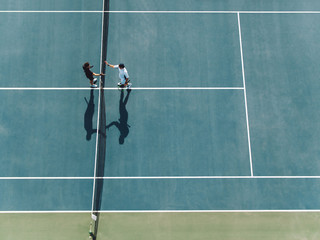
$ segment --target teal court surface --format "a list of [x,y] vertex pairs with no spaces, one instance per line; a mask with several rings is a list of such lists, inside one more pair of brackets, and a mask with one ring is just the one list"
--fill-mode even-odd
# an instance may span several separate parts
[[[1,162],[0,173],[0,230],[5,239],[88,239],[90,227],[96,239],[309,239],[319,239],[320,207],[319,121],[320,94],[319,72],[320,4],[316,1],[205,1],[159,1],[149,0],[91,1],[13,1],[3,0],[0,9],[0,47],[1,57],[0,86],[1,110],[0,119]],[[131,91],[118,89],[118,69],[106,68],[104,60],[112,64],[124,63],[129,73],[132,85]],[[91,89],[81,67],[88,61],[93,65],[92,72],[107,74],[98,78],[99,88]]]

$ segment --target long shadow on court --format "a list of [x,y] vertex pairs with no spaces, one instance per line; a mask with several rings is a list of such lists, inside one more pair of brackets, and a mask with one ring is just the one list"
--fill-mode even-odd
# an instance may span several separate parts
[[[84,127],[86,131],[86,140],[89,141],[91,140],[92,136],[92,135],[97,133],[97,128],[93,129],[93,118],[95,110],[94,97],[94,93],[93,95],[94,90],[92,88],[90,91],[90,97],[89,102],[86,97],[84,98],[87,104],[87,108],[84,115]],[[100,128],[99,129],[99,134],[105,135],[104,131]]]
[[122,88],[119,103],[119,109],[120,117],[118,121],[114,121],[107,125],[106,128],[107,129],[108,129],[113,126],[116,126],[118,129],[120,133],[119,140],[119,144],[124,144],[125,138],[128,136],[129,132],[130,125],[128,125],[128,112],[126,108],[126,105],[129,99],[129,98],[131,91],[130,89],[127,89],[127,94],[124,100],[124,91]]
[[87,108],[84,115],[84,127],[86,131],[86,140],[89,141],[91,140],[92,134],[96,133],[97,131],[97,129],[93,129],[93,118],[95,105],[94,102],[94,98],[93,89],[91,89],[90,92],[90,97],[89,102],[86,97],[84,98],[87,104]]

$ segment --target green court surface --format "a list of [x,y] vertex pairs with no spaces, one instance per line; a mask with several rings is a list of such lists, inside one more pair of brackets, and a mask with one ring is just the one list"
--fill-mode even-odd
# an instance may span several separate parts
[[[318,79],[320,3],[314,0],[306,1],[198,0],[157,1],[153,0],[67,1],[16,1],[2,0],[0,10],[0,51],[3,56],[0,60],[0,96],[1,100],[0,127],[1,160],[0,175],[0,225],[1,239],[88,239],[92,212],[99,215],[97,239],[160,239],[212,239],[227,240],[262,239],[319,239],[320,200],[319,127],[320,87]],[[133,85],[131,91],[117,89],[118,70],[104,67],[104,59],[112,64],[125,63]],[[87,61],[91,62],[95,73],[106,72],[106,77],[97,77],[100,88],[91,89],[81,67]]]
[[81,213],[70,213],[66,214],[52,213],[48,214],[46,213],[36,214],[28,213],[26,214],[1,214],[0,219],[1,223],[0,230],[2,234],[2,238],[7,240],[20,239],[30,240],[33,239],[45,239],[49,240],[58,239],[64,240],[69,239],[87,239],[89,229],[90,219],[88,222],[89,214]]
[[281,240],[292,239],[317,239],[320,235],[318,226],[320,219],[318,213],[226,213],[151,213],[147,214],[143,213],[121,213],[119,214],[103,214],[100,222],[109,225],[97,235],[102,239],[112,239],[116,240],[125,239],[143,240],[152,238],[157,240],[168,239],[172,240],[195,239],[207,240],[211,239],[232,240],[244,240],[267,239]]
[[[189,240],[194,239],[207,240],[211,239],[230,240],[245,240],[266,239],[281,240],[304,239],[318,239],[320,236],[318,229],[320,218],[319,213],[105,213],[100,216],[100,230],[96,239],[106,239],[121,240],[125,239],[136,240],[144,240],[151,239],[160,240],[164,239],[173,240]],[[84,237],[87,233],[86,229],[89,224],[87,213],[70,213],[66,214],[48,213],[34,214],[29,213],[27,214],[0,214],[1,224],[0,229],[3,236],[6,236],[5,240],[22,239],[28,240],[35,239],[59,239],[63,240],[78,239],[88,239]]]

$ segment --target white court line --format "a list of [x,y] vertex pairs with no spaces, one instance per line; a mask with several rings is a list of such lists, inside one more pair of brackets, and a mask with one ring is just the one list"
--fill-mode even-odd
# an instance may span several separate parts
[[103,210],[98,212],[103,213],[263,213],[267,212],[274,213],[288,213],[309,212],[320,212],[320,210],[319,209],[307,210],[293,210],[287,209],[285,210],[108,210]]
[[94,179],[94,177],[0,177],[0,180],[90,180]]
[[[137,88],[132,87],[131,89],[138,90],[244,90],[244,88],[242,87],[135,87]],[[109,88],[112,89],[114,88]]]
[[92,207],[91,211],[93,214],[94,202],[95,191],[96,179],[96,171],[97,163],[98,145],[99,136],[100,116],[100,92],[99,90],[98,103],[97,121],[96,144],[95,149],[94,173],[93,179],[92,201]]
[[66,10],[1,10],[0,13],[98,13],[100,14],[104,12],[105,11],[88,11]]
[[297,11],[289,11],[285,10],[267,11],[262,10],[260,11],[252,10],[248,10],[240,11],[236,10],[228,11],[229,10],[223,11],[209,11],[205,10],[193,11],[192,10],[188,11],[174,11],[176,10],[168,11],[142,11],[144,10],[138,11],[97,11],[91,10],[93,11],[79,10],[0,10],[0,13],[130,13],[141,13],[164,14],[238,14],[236,13],[245,14],[320,14],[320,11],[303,11],[305,10]]
[[17,91],[22,90],[20,91],[29,90],[92,90],[90,89],[98,90],[98,88],[89,88],[91,87],[84,88],[80,88],[74,87],[76,88],[66,87],[1,87],[0,90],[4,91],[7,90],[12,90]]
[[320,176],[154,176],[136,177],[130,176],[132,177],[99,177],[102,179],[107,179],[105,180],[112,179],[320,179]]
[[320,176],[119,176],[115,177],[0,177],[0,180],[92,180],[96,179],[115,180],[128,180],[157,179],[161,180],[170,179],[320,179]]
[[[244,88],[242,87],[137,87],[135,88],[133,87],[130,89],[135,90],[244,90]],[[89,88],[91,87],[83,88],[71,87],[67,88],[61,87],[62,88],[52,87],[53,88],[47,87],[2,87],[0,90],[4,91],[5,90],[10,90],[17,91],[22,90],[20,91],[29,90],[79,90],[99,90],[99,88]],[[119,90],[119,88],[115,87],[105,87],[102,89],[107,90]]]
[[[320,212],[320,210],[318,209],[298,209],[292,210],[288,209],[280,210],[267,210],[264,209],[260,210],[100,210],[96,212],[103,213],[316,213]],[[77,213],[91,213],[91,211],[85,210],[63,210],[41,211],[36,211],[32,210],[28,211],[24,210],[26,211],[0,211],[0,214],[49,214],[64,213],[68,214]]]
[[187,11],[173,11],[175,10],[169,11],[163,11],[159,10],[161,11],[107,11],[110,13],[143,13],[162,14],[238,14],[236,13],[245,14],[320,14],[320,11],[285,11],[287,10],[279,11],[249,11],[251,10],[245,11],[239,11],[235,10],[229,11],[209,11],[205,10],[201,11],[191,11],[193,10]]
[[253,170],[252,159],[251,148],[250,131],[249,122],[248,111],[247,102],[246,87],[245,74],[244,65],[243,52],[242,43],[241,26],[240,19],[240,15],[241,14],[237,13],[238,23],[239,36],[240,48],[241,60],[242,74],[244,91],[245,109],[246,115],[247,133],[248,140],[249,156],[250,164],[250,168],[251,176],[253,176]]

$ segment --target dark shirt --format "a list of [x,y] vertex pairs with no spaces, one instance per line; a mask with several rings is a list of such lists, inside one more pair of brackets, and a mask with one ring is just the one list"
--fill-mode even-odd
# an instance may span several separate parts
[[88,68],[83,68],[84,71],[86,76],[89,80],[93,80],[94,79],[93,74],[93,72]]

